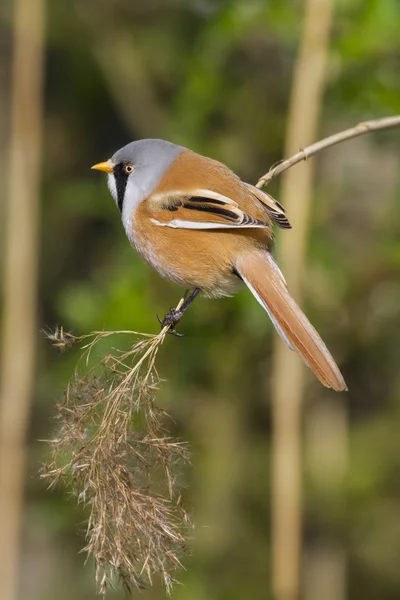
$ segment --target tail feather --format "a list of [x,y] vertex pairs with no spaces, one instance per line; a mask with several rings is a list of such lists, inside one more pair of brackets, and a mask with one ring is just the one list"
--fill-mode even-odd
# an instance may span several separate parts
[[241,277],[255,297],[267,312],[279,334],[290,349],[296,350],[324,386],[332,388],[337,391],[347,390],[347,386],[339,369],[321,338],[289,293],[283,275],[269,253],[260,252],[245,255],[239,258],[236,268]]

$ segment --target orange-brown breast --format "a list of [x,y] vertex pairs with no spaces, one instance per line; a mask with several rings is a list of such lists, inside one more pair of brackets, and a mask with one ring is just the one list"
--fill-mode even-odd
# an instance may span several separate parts
[[[238,279],[233,272],[237,255],[254,248],[272,249],[273,241],[272,223],[265,209],[259,201],[255,199],[237,176],[221,163],[185,150],[175,160],[153,193],[159,194],[173,190],[192,194],[194,189],[211,189],[235,201],[241,210],[254,217],[272,224],[269,228],[261,229],[198,230],[194,229],[177,229],[156,225],[151,219],[163,222],[171,221],[172,215],[168,210],[160,210],[158,203],[152,203],[152,195],[142,202],[136,209],[132,222],[133,235],[135,246],[146,262],[152,264],[162,276],[168,278],[185,287],[200,287],[207,295],[220,295],[232,293],[237,286]],[[197,212],[193,219],[207,221],[207,213]]]

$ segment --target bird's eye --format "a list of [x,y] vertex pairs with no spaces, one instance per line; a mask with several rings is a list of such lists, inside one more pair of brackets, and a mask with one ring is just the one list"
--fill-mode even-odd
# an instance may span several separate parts
[[126,174],[131,174],[134,170],[134,166],[131,164],[127,164],[124,166],[124,170]]

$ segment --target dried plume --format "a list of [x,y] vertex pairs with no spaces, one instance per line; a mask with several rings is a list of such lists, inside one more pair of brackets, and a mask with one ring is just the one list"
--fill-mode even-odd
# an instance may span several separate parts
[[61,481],[89,510],[85,550],[94,560],[96,568],[96,580],[101,594],[118,578],[128,591],[132,586],[141,587],[152,582],[153,576],[159,572],[169,593],[174,581],[174,571],[181,566],[180,557],[189,550],[187,540],[192,525],[181,503],[179,478],[184,465],[189,459],[186,445],[168,436],[165,427],[166,413],[154,403],[160,382],[155,365],[156,356],[169,328],[165,327],[158,335],[146,335],[133,332],[97,332],[77,338],[59,328],[46,334],[58,348],[65,349],[75,343],[83,343],[83,351],[87,359],[95,345],[101,340],[116,333],[135,336],[136,342],[127,352],[114,350],[92,369],[87,366],[83,375],[77,369],[64,394],[63,402],[58,405],[57,419],[58,425],[54,438],[50,442],[52,451],[50,462],[43,467],[42,477],[49,478],[51,488]]

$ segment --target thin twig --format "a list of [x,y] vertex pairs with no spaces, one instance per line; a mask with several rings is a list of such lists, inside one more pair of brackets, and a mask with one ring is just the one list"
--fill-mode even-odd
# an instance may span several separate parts
[[369,132],[374,131],[389,129],[400,127],[400,115],[383,118],[358,123],[356,126],[332,135],[317,142],[301,150],[292,156],[273,167],[257,181],[256,187],[261,188],[266,185],[274,178],[301,161],[306,160],[320,151],[327,148],[342,142],[365,134]]

